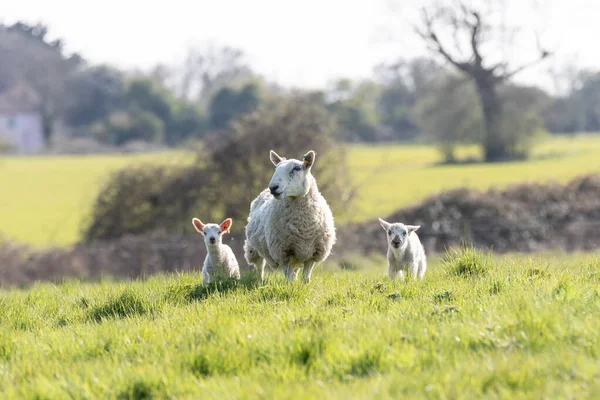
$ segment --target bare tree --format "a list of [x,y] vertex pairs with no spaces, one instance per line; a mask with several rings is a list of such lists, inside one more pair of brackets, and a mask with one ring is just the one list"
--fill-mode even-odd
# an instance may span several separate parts
[[205,102],[212,92],[221,85],[230,83],[236,79],[250,76],[252,74],[250,68],[245,64],[243,51],[228,46],[219,48],[211,45],[206,47],[191,47],[188,52],[179,73],[179,83],[177,86],[177,92],[181,97],[197,99]]
[[517,74],[549,57],[551,53],[541,47],[537,41],[538,53],[530,62],[514,67],[506,60],[490,62],[491,57],[484,55],[483,49],[494,36],[510,41],[503,27],[492,24],[493,15],[481,11],[481,7],[468,4],[466,0],[456,0],[450,5],[439,5],[422,8],[420,25],[416,30],[418,34],[427,44],[429,49],[464,74],[474,82],[482,108],[485,128],[483,143],[484,157],[486,161],[497,161],[510,158],[510,152],[503,142],[499,129],[503,106],[498,91],[499,87]]

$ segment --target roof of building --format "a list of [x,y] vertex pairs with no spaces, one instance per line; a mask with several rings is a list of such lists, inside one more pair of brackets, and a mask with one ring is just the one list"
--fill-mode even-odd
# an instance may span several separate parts
[[25,83],[19,82],[0,93],[0,114],[10,114],[41,111],[42,103],[40,96],[32,87]]

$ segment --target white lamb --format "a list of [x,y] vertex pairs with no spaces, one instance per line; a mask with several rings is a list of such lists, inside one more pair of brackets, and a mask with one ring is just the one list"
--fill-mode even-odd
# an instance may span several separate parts
[[288,281],[294,281],[297,277],[299,269],[303,267],[303,280],[309,283],[314,265],[324,261],[329,255],[336,238],[333,216],[326,201],[319,191],[315,180],[311,173],[311,169],[314,164],[316,155],[312,150],[305,154],[302,161],[282,158],[271,150],[270,159],[276,167],[268,188],[262,191],[251,204],[246,233],[246,240],[244,246],[246,260],[259,271],[262,279],[264,279],[265,262],[272,266],[281,268]]
[[388,264],[388,274],[391,280],[398,277],[402,280],[404,279],[404,273],[410,269],[411,274],[414,280],[418,276],[422,280],[427,267],[425,252],[416,232],[421,226],[407,225],[400,223],[391,223],[379,218],[379,222],[387,234],[388,242],[388,250],[387,254]]
[[203,284],[205,286],[210,283],[219,280],[230,278],[240,279],[240,275],[238,262],[231,248],[227,245],[222,243],[222,234],[229,233],[232,223],[232,219],[228,218],[219,225],[212,223],[204,224],[197,218],[193,218],[192,222],[196,230],[204,236],[207,253],[202,270]]

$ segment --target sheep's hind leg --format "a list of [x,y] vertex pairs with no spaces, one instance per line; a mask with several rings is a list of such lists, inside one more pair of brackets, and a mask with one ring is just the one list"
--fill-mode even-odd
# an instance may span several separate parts
[[315,266],[316,263],[312,261],[309,261],[304,263],[303,270],[303,281],[307,283],[310,283],[312,271]]

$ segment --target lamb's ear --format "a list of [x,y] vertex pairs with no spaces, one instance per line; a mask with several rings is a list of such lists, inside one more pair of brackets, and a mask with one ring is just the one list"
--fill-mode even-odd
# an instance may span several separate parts
[[197,218],[193,218],[192,221],[193,224],[196,230],[201,233],[203,232],[203,229],[205,225]]
[[389,228],[391,225],[390,223],[380,218],[378,218],[379,221],[383,229],[387,232]]
[[420,227],[421,226],[410,225],[406,225],[407,230],[409,235],[413,232],[417,231]]
[[220,227],[223,233],[228,233],[230,232],[230,228],[232,224],[232,219],[230,218],[225,219],[220,225]]
[[272,150],[270,150],[270,159],[272,163],[276,166],[283,160],[284,160],[284,158],[279,156],[279,155]]
[[314,164],[316,156],[316,153],[312,150],[308,151],[303,157],[303,160],[304,166],[306,169],[310,169]]

